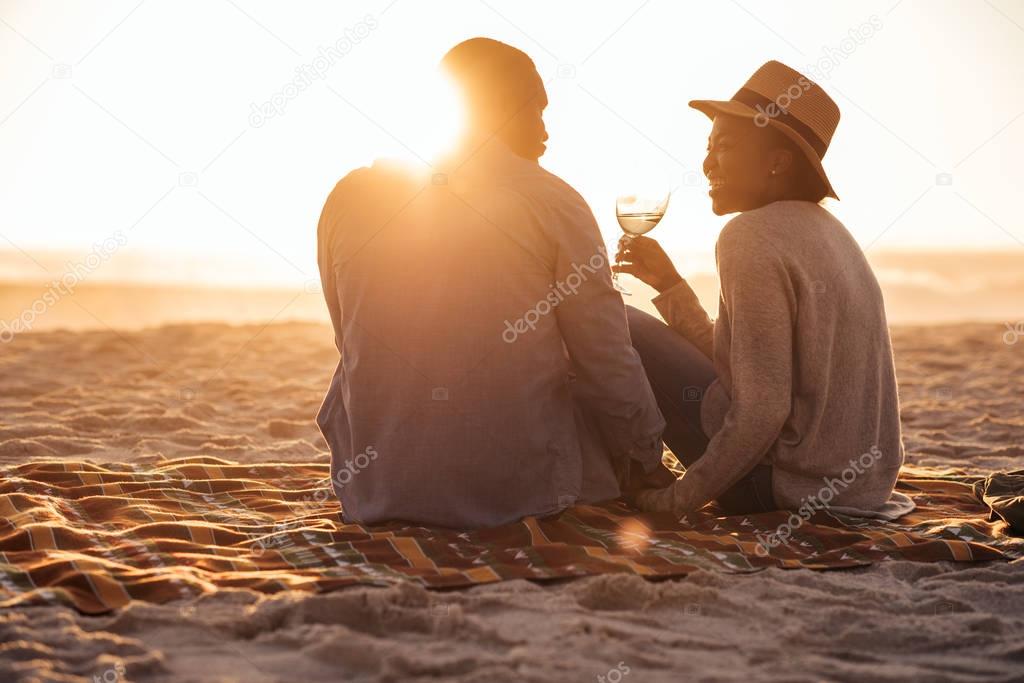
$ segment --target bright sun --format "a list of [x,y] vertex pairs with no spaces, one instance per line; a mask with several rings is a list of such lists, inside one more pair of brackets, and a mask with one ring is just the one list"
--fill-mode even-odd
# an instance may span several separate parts
[[421,72],[409,80],[406,93],[396,98],[392,105],[401,110],[400,126],[403,131],[401,142],[408,147],[406,156],[411,160],[431,161],[454,146],[464,125],[464,112],[457,90],[448,76],[439,67]]

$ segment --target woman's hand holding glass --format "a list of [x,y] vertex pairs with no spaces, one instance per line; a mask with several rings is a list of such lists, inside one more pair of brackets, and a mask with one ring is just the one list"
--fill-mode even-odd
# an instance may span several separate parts
[[633,276],[660,292],[665,291],[683,280],[668,256],[656,240],[643,236],[625,236],[619,241],[616,262],[612,267],[614,273],[625,273]]

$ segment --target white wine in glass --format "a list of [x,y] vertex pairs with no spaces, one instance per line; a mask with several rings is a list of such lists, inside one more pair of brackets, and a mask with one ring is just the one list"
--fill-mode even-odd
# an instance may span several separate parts
[[[618,196],[616,202],[616,213],[619,224],[625,234],[620,243],[629,241],[637,236],[645,234],[654,228],[664,216],[671,196],[670,191],[663,194],[650,195],[628,194]],[[613,273],[613,280],[617,290],[626,295],[631,294],[618,283],[618,273]]]

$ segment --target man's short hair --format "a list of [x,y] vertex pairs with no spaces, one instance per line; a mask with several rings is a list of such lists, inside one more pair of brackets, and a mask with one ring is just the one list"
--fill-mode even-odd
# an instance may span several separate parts
[[488,38],[478,37],[459,43],[445,54],[441,61],[442,68],[449,73],[463,96],[469,117],[485,124],[500,125],[516,114],[543,84],[532,60],[526,53],[502,42]]

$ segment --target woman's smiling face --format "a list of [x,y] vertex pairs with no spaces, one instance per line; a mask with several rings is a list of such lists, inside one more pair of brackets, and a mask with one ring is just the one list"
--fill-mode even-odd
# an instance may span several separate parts
[[792,155],[779,146],[780,133],[769,127],[759,127],[750,119],[719,114],[714,118],[703,170],[711,185],[712,211],[717,215],[746,211],[761,207],[776,200],[779,188],[776,175],[771,172],[782,173],[791,167]]

